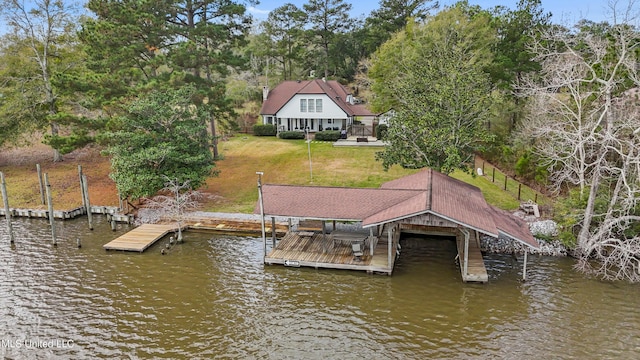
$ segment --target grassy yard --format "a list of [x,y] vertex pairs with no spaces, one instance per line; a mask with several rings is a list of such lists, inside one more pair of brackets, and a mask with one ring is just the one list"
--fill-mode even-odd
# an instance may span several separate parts
[[[379,162],[375,161],[375,154],[381,148],[365,147],[333,147],[331,143],[311,142],[311,170],[309,162],[308,144],[302,140],[282,140],[272,137],[260,137],[239,135],[219,143],[219,152],[223,158],[215,164],[220,176],[210,178],[201,190],[205,195],[201,210],[223,212],[253,212],[257,199],[257,171],[264,172],[263,183],[328,186],[357,187],[378,187],[384,182],[417,172],[418,170],[403,169],[397,166],[385,172]],[[88,176],[91,203],[98,205],[117,205],[118,201],[114,183],[108,178],[109,160],[99,155],[98,149],[86,150],[69,155],[63,163],[54,164],[43,158],[38,160],[49,175],[54,195],[53,203],[56,209],[69,209],[81,205],[77,167],[82,164],[84,173]],[[10,207],[38,208],[43,206],[39,203],[38,183],[35,169],[35,161],[15,163],[5,151],[0,156],[0,170],[6,173]],[[489,203],[508,210],[518,208],[519,202],[511,191],[503,191],[499,182],[491,183],[491,177],[472,176],[461,172],[455,172],[451,176],[479,187]]]

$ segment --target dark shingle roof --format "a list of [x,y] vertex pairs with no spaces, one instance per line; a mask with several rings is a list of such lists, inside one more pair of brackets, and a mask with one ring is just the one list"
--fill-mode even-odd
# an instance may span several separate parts
[[280,185],[263,184],[264,212],[266,216],[283,216],[329,220],[360,220],[365,228],[422,214],[430,213],[458,224],[494,237],[502,233],[523,243],[536,248],[540,246],[531,234],[526,223],[510,214],[495,208],[487,204],[480,190],[476,187],[433,170],[429,169],[405,177],[382,184],[379,189]]
[[346,101],[349,94],[342,84],[334,80],[327,80],[313,79],[315,80],[295,81],[285,81],[276,86],[275,88],[269,91],[267,98],[263,103],[260,113],[262,115],[274,115],[297,94],[325,94],[345,112],[349,116],[374,116],[363,104],[351,104]]

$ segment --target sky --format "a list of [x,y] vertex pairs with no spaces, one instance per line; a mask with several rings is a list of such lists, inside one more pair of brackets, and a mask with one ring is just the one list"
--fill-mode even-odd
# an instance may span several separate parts
[[[552,13],[552,22],[564,25],[570,25],[582,19],[592,20],[597,22],[610,20],[609,12],[607,9],[608,0],[542,0],[541,3],[544,10]],[[270,11],[288,2],[302,8],[303,4],[308,3],[308,1],[302,0],[260,0],[260,4],[249,8],[249,10],[258,20],[264,20]],[[353,17],[367,16],[373,10],[379,7],[379,0],[360,0],[354,1],[346,0],[345,2],[352,4],[352,10],[350,15]],[[484,10],[500,5],[505,6],[515,10],[518,0],[469,0],[469,4],[481,6]],[[441,9],[443,5],[451,5],[457,2],[457,0],[440,0]],[[619,3],[627,3],[623,0]]]

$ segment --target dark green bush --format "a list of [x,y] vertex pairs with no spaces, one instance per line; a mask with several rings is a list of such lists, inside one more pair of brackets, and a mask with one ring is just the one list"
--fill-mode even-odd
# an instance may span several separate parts
[[384,139],[386,136],[388,130],[388,126],[385,124],[379,124],[376,128],[376,138],[379,140],[384,140]]
[[279,137],[282,139],[303,139],[305,138],[305,134],[304,132],[296,131],[285,131],[279,133]]
[[269,124],[257,124],[253,126],[253,134],[256,136],[275,136],[277,132],[277,129],[275,125]]
[[329,141],[333,142],[337,141],[340,137],[340,131],[336,131],[330,130],[332,131],[322,131],[315,133],[315,140],[320,141]]

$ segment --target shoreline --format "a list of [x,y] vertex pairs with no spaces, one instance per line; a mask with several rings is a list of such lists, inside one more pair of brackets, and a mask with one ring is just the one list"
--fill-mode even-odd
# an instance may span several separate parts
[[[497,239],[487,236],[480,236],[480,248],[482,252],[497,254],[522,254],[526,251],[530,254],[561,257],[571,256],[571,250],[556,240],[545,240],[555,236],[557,232],[557,225],[552,220],[530,221],[530,228],[540,245],[540,249],[533,249],[508,238],[502,237]],[[189,230],[239,234],[260,235],[262,231],[260,214],[195,211],[185,214],[184,223]],[[126,223],[138,226],[144,223],[163,223],[175,221],[166,219],[161,213],[155,210],[145,208],[139,209],[137,216],[130,214],[119,214],[120,209],[112,206],[91,206],[91,214],[106,215],[109,219],[119,223]],[[48,211],[40,209],[15,209],[10,209],[11,217],[20,218],[39,218],[48,219]],[[54,210],[54,219],[63,221],[77,218],[87,214],[85,206],[69,210]],[[296,226],[300,220],[281,217],[275,217],[275,229],[278,236],[282,236],[291,228]],[[359,224],[339,224],[341,229],[351,231],[361,231]],[[271,220],[264,219],[269,230],[268,237],[271,237]],[[5,217],[5,210],[0,208],[0,217]]]

